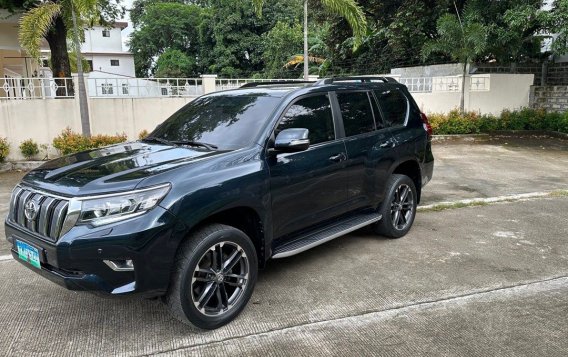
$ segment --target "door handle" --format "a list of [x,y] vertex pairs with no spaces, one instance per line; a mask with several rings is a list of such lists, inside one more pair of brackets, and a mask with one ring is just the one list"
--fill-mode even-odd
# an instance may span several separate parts
[[393,148],[395,145],[396,144],[392,141],[389,141],[385,142],[379,145],[380,148]]
[[346,157],[344,153],[339,153],[339,154],[329,157],[329,160],[333,162],[340,162],[346,160]]

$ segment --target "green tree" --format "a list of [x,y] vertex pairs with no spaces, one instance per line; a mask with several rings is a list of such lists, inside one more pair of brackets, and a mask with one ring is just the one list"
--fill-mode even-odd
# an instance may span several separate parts
[[449,55],[453,60],[458,62],[463,63],[463,68],[462,85],[460,101],[460,111],[464,113],[465,81],[468,64],[485,50],[487,43],[487,28],[482,24],[475,21],[475,13],[466,7],[463,18],[459,15],[446,14],[440,17],[437,23],[437,27],[438,37],[426,43],[422,49],[423,58],[426,59],[433,53],[438,52]]
[[294,71],[284,70],[284,64],[288,62],[292,56],[302,52],[302,27],[299,23],[289,24],[283,21],[279,21],[271,30],[262,35],[264,46],[263,58],[265,65],[264,71],[267,78],[292,77],[297,77],[298,73]]
[[546,13],[543,17],[543,21],[549,33],[554,35],[551,47],[552,52],[556,55],[563,55],[568,53],[568,0],[555,0],[552,11]]
[[166,49],[160,56],[156,62],[156,77],[167,78],[173,78],[192,77],[197,75],[195,59],[190,58],[182,51],[175,49]]
[[[362,8],[357,3],[355,0],[320,0],[320,3],[329,11],[344,18],[348,23],[353,31],[354,39],[354,48],[357,48],[360,44],[367,31],[367,25],[365,16]],[[308,30],[308,0],[303,0],[304,51],[303,49],[304,63],[304,79],[308,80],[309,70],[308,63],[305,59],[309,57]],[[264,0],[252,0],[253,4],[260,15]]]
[[138,27],[136,31],[132,33],[129,43],[130,49],[134,56],[137,76],[145,77],[156,72],[156,63],[155,59],[159,57],[168,49],[181,51],[190,58],[196,58],[199,52],[200,43],[199,28],[203,19],[207,17],[208,10],[197,5],[185,4],[174,2],[157,2],[145,5],[142,15],[137,19]]

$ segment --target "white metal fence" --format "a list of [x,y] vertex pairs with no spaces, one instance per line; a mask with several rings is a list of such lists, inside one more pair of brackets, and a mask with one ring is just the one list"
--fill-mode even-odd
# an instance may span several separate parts
[[303,79],[258,79],[246,78],[224,79],[219,79],[219,78],[215,80],[215,86],[217,91],[225,90],[234,89],[238,88],[247,83],[256,82],[276,82],[274,81],[283,82],[292,82],[303,81]]
[[62,98],[66,98],[73,97],[73,82],[72,78],[49,78],[35,77],[31,78],[15,77],[6,76],[5,78],[0,78],[0,99],[31,99]]
[[[116,98],[124,97],[128,98],[161,97],[196,97],[205,93],[204,79],[200,78],[132,78],[124,77],[98,78],[86,78],[87,91],[90,98]],[[73,78],[29,78],[8,77],[0,79],[0,99],[30,99],[69,98],[74,97],[73,84]],[[450,92],[461,92],[462,76],[440,76],[438,77],[430,77],[396,78],[399,82],[407,86],[410,92],[415,93]],[[208,89],[218,91],[238,88],[247,83],[254,82],[267,82],[280,81],[291,82],[302,81],[298,79],[258,79],[246,78],[224,79],[216,78],[214,88],[212,78]],[[491,78],[489,74],[471,75],[469,90],[473,92],[489,91]]]
[[88,78],[87,83],[89,96],[98,98],[135,97],[195,97],[203,94],[202,78],[153,78],[149,79],[135,78]]

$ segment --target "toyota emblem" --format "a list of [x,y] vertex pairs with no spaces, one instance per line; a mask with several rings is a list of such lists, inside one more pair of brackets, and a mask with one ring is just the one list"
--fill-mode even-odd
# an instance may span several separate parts
[[26,203],[24,207],[24,211],[25,217],[29,220],[34,220],[37,216],[39,210],[36,202],[32,200],[31,200]]

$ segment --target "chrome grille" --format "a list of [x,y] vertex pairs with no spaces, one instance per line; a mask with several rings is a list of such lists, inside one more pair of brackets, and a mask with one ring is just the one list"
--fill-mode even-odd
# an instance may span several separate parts
[[[26,229],[54,242],[59,238],[69,205],[69,201],[65,199],[21,187],[16,187],[13,192],[10,203],[9,214],[9,220]],[[27,219],[25,212],[26,204],[32,201],[35,203],[36,213],[34,219]]]

